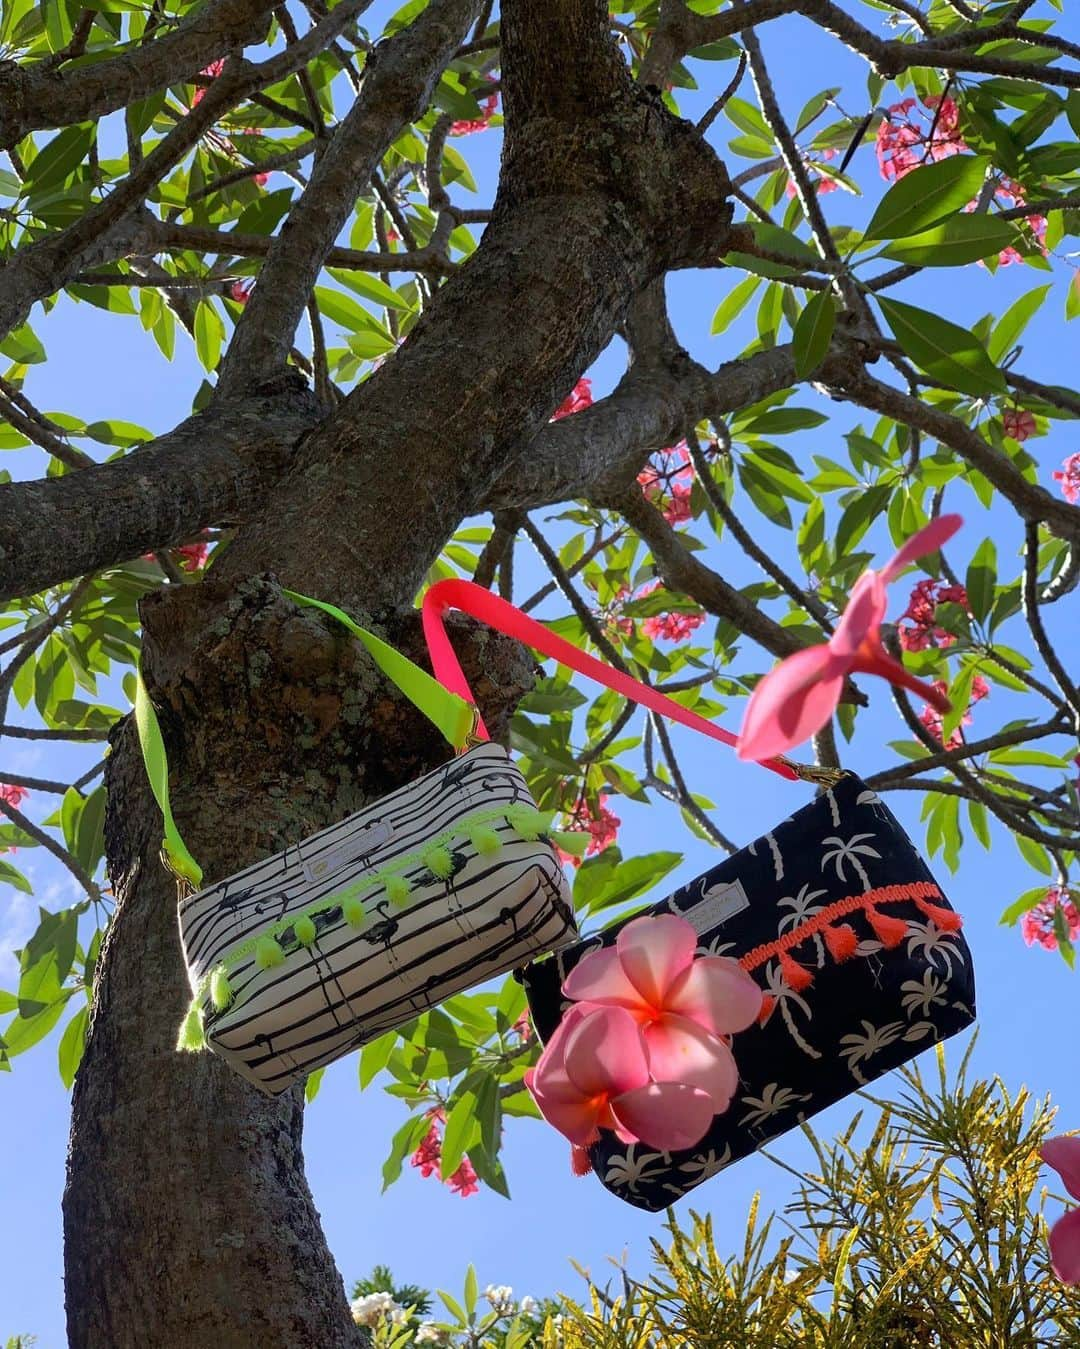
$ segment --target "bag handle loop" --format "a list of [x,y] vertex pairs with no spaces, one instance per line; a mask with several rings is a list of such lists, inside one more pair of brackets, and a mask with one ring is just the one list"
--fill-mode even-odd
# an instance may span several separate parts
[[[284,594],[299,605],[319,609],[342,623],[364,646],[381,671],[443,735],[455,750],[462,751],[474,736],[479,717],[471,701],[462,698],[385,642],[359,625],[338,606],[285,589]],[[170,870],[197,889],[202,884],[202,870],[184,843],[172,814],[168,781],[169,773],[166,751],[158,719],[138,668],[136,674],[135,719],[143,758],[153,794],[162,814],[164,825],[162,856]]]
[[[443,618],[448,609],[455,608],[470,615],[651,710],[731,747],[737,744],[737,737],[649,686],[591,656],[554,633],[505,600],[473,582],[457,579],[445,579],[428,588],[422,603],[422,620],[433,670],[446,688],[475,705],[473,695],[445,630]],[[814,779],[814,771],[779,756],[761,764],[787,780]],[[489,738],[482,721],[478,719],[475,733],[480,740]]]

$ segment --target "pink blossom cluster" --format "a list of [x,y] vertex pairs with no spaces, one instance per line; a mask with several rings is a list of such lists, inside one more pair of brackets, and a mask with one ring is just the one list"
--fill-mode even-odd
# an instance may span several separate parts
[[[446,1114],[440,1107],[428,1112],[432,1122],[427,1133],[410,1159],[411,1165],[419,1169],[424,1179],[438,1174],[440,1169],[442,1137],[439,1126],[445,1126]],[[449,1189],[464,1198],[479,1191],[479,1182],[477,1174],[469,1158],[465,1156],[459,1166],[445,1182]]]
[[1034,414],[1027,410],[1018,408],[1011,408],[1004,411],[1002,415],[1002,430],[1005,435],[1021,444],[1036,433],[1037,426]]
[[[960,110],[955,100],[932,95],[923,99],[921,108],[916,98],[909,98],[890,106],[878,128],[876,150],[881,176],[889,181],[897,181],[927,162],[936,162],[964,152],[970,149],[959,133]],[[1002,176],[994,190],[994,198],[1005,210],[1025,205],[1024,189],[1013,180]],[[1046,218],[1036,213],[1027,218],[1027,224],[1043,251],[1047,227]],[[999,265],[1007,265],[1022,261],[1022,255],[1011,245],[999,253]],[[971,202],[966,210],[973,211],[977,203]]]
[[252,292],[254,283],[237,280],[233,282],[229,289],[229,294],[231,299],[238,304],[242,306],[246,304]]
[[[934,706],[926,705],[920,714],[919,720],[948,752],[960,747],[964,742],[964,737],[959,726],[951,733],[947,743],[943,743],[943,716]],[[974,704],[989,695],[990,689],[986,680],[980,675],[976,675],[973,679],[969,704],[961,720],[961,726],[971,725],[973,719],[971,713]],[[947,686],[943,680],[935,680],[932,685],[933,689],[943,697],[947,694]]]
[[959,134],[959,108],[954,99],[929,96],[922,100],[922,108],[916,98],[911,97],[890,106],[877,131],[876,152],[880,173],[887,180],[899,180],[925,162],[941,160],[963,152],[968,148]]
[[583,376],[577,382],[573,390],[552,414],[551,421],[557,421],[581,411],[592,405],[591,380]]
[[[694,612],[671,612],[650,616],[642,621],[642,631],[651,640],[683,641],[706,621],[704,613],[699,610]],[[642,598],[661,590],[661,584],[658,580],[643,587],[635,598]]]
[[1037,944],[1048,950],[1058,950],[1058,940],[1056,928],[1057,916],[1061,914],[1070,941],[1075,941],[1080,934],[1080,913],[1066,891],[1056,887],[1050,887],[1042,901],[1022,916],[1021,930],[1024,941],[1029,947]]
[[692,517],[691,499],[693,470],[686,441],[681,439],[676,445],[661,450],[636,477],[646,498],[659,506],[665,519],[673,526],[683,523]]
[[[450,128],[450,134],[454,136],[462,136],[484,131],[489,127],[492,118],[497,111],[499,96],[497,91],[492,93],[480,103],[481,113],[480,118],[459,120],[452,122]],[[488,75],[488,79],[494,78]]]
[[[568,832],[587,832],[591,836],[586,851],[586,856],[598,855],[616,842],[618,830],[622,822],[607,806],[608,796],[602,793],[598,799],[595,814],[590,811],[584,798],[579,799],[573,811],[561,827]],[[576,867],[580,866],[582,859],[555,848],[561,860]]]
[[1074,453],[1066,458],[1063,462],[1062,469],[1053,472],[1052,478],[1061,484],[1062,494],[1069,503],[1076,504],[1080,499],[1080,453]]
[[[966,589],[961,585],[947,585],[943,582],[927,578],[916,583],[911,592],[908,605],[897,628],[901,646],[904,651],[919,652],[931,647],[944,649],[954,644],[956,637],[935,623],[937,605],[944,603],[955,603],[966,608],[968,603]],[[910,625],[903,620],[911,620]]]
[[23,800],[29,793],[28,789],[19,785],[7,783],[0,783],[0,799],[13,807],[18,808]]

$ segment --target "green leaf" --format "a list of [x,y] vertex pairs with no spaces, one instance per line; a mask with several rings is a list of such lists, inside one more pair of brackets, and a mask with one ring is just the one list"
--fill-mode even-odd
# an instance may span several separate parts
[[415,307],[391,287],[377,277],[364,272],[329,269],[331,277],[364,298],[386,307],[408,311]]
[[225,335],[224,324],[212,302],[205,299],[198,302],[195,315],[194,332],[197,357],[208,372],[215,370],[219,361]]
[[70,1090],[85,1048],[88,1019],[88,1007],[84,1004],[75,1014],[66,1026],[58,1046],[58,1063],[60,1075],[65,1087]]
[[464,1308],[471,1323],[475,1313],[479,1295],[477,1275],[474,1266],[470,1264],[467,1270],[464,1287]]
[[65,181],[84,161],[96,134],[96,123],[86,123],[69,127],[56,134],[28,166],[24,187],[34,194]]
[[630,901],[656,885],[682,862],[682,853],[659,851],[618,862],[610,878],[588,906],[590,911],[594,912]]
[[923,232],[960,209],[977,196],[986,175],[989,161],[981,156],[957,156],[936,163],[923,165],[893,184],[877,207],[864,233],[866,240],[905,238]]
[[936,315],[906,304],[879,296],[878,302],[900,347],[924,372],[961,392],[984,398],[989,393],[1004,393],[1007,387],[1003,376],[990,359],[985,349],[970,331]]
[[817,370],[827,354],[835,326],[835,307],[830,290],[823,290],[813,295],[804,307],[794,328],[793,343],[796,376],[800,379],[806,379]]
[[30,1018],[17,1017],[4,1029],[2,1036],[8,1056],[12,1057],[29,1049],[41,1040],[53,1029],[60,1017],[73,990],[66,990],[62,996],[54,1003]]
[[[32,886],[25,876],[16,868],[4,859],[0,857],[0,885],[7,884],[24,893],[32,894]],[[5,1010],[0,1006],[0,1011]]]
[[1053,865],[1050,855],[1042,845],[1022,834],[1013,834],[1018,849],[1026,862],[1038,872],[1045,875],[1051,875],[1053,871]]
[[1052,287],[1048,284],[1037,287],[1015,301],[999,319],[992,332],[987,345],[990,358],[995,362],[1000,362],[1018,342],[1031,319],[1044,302]]
[[945,267],[962,265],[995,255],[1017,242],[1017,230],[1013,225],[991,214],[956,214],[929,230],[889,244],[882,252],[885,257],[903,263],[925,267]]
[[750,276],[742,280],[735,286],[721,303],[715,312],[710,330],[712,335],[718,335],[724,332],[744,309],[760,284],[760,279],[756,276]]
[[989,830],[987,810],[980,801],[968,800],[967,805],[968,815],[974,834],[986,850],[991,850],[991,839]]
[[476,1114],[477,1097],[474,1091],[468,1090],[462,1093],[448,1115],[442,1145],[440,1175],[443,1180],[448,1179],[457,1169],[468,1147],[472,1145],[478,1129]]
[[422,1114],[409,1119],[396,1131],[392,1140],[390,1153],[382,1168],[383,1192],[399,1177],[405,1156],[415,1151],[431,1127],[431,1120]]
[[987,538],[980,544],[966,573],[965,583],[968,599],[969,610],[979,622],[984,622],[991,610],[995,596],[997,575],[996,566],[996,549],[992,539]]
[[305,1082],[305,1101],[309,1104],[315,1099],[321,1085],[325,1071],[325,1067],[319,1067],[309,1074]]
[[835,549],[837,558],[842,558],[855,547],[887,504],[892,490],[889,485],[879,484],[867,488],[854,498],[844,510],[838,523],[835,536]]

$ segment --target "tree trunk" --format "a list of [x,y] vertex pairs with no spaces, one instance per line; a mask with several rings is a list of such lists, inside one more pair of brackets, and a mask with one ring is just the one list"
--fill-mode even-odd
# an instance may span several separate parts
[[[301,1151],[303,1095],[298,1087],[273,1100],[248,1085],[213,1055],[176,1053],[177,1032],[190,996],[178,942],[175,885],[157,857],[162,830],[129,717],[115,736],[108,772],[107,855],[119,904],[101,958],[86,1052],[76,1080],[64,1210],[69,1341],[73,1349],[186,1349],[203,1344],[229,1349],[329,1349],[360,1344],[304,1175]],[[387,686],[357,646],[320,616],[296,610],[272,581],[257,578],[234,589],[213,580],[145,600],[142,608],[148,648],[142,665],[160,711],[174,773],[177,822],[210,878],[220,878],[305,836],[403,784],[448,755],[436,732]],[[501,639],[476,644],[462,652],[497,735],[530,678],[530,664],[514,644]],[[416,616],[406,616],[392,636],[413,655],[421,644]]]

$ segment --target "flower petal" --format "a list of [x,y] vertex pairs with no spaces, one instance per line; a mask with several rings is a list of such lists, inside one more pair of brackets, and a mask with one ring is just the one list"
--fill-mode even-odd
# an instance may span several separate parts
[[621,929],[616,940],[616,949],[622,968],[645,1004],[654,1009],[663,1010],[668,989],[675,980],[693,962],[697,945],[697,932],[687,920],[672,914],[636,917]]
[[883,583],[888,584],[902,570],[922,557],[938,550],[953,537],[963,524],[963,518],[957,514],[945,514],[935,518],[908,539],[879,574]]
[[651,1083],[646,1086],[622,1094],[612,1102],[613,1113],[619,1126],[618,1133],[626,1142],[638,1140],[662,1151],[677,1151],[694,1147],[708,1132],[714,1113],[712,1102],[706,1093],[694,1087],[673,1083]]
[[737,961],[729,957],[704,957],[696,959],[669,989],[666,1001],[667,1010],[693,1020],[714,1035],[727,1035],[743,1030],[754,1023],[760,1014],[762,999],[761,989]]
[[706,1031],[696,1021],[670,1014],[644,1028],[644,1038],[648,1053],[648,1068],[656,1082],[676,1082],[698,1087],[710,1096],[715,1114],[728,1108],[738,1084],[738,1072],[730,1049],[724,1041]]
[[876,636],[887,611],[887,596],[881,576],[871,570],[862,574],[854,585],[847,605],[835,630],[828,643],[829,650],[839,659],[850,660],[869,635]]
[[534,1082],[531,1091],[537,1106],[545,1120],[572,1143],[581,1146],[587,1146],[598,1138],[598,1120],[601,1108],[606,1107],[606,1101],[597,1102],[579,1096],[571,1100],[556,1099],[537,1090]]
[[1080,1284],[1080,1208],[1074,1208],[1052,1225],[1049,1236],[1049,1245],[1053,1269],[1058,1278],[1068,1284]]
[[1058,1172],[1069,1194],[1080,1200],[1080,1137],[1056,1137],[1046,1141],[1040,1149],[1040,1156],[1044,1162]]
[[592,1005],[588,1013],[579,1020],[567,1039],[564,1054],[565,1072],[571,1084],[585,1097],[614,1096],[621,1092],[645,1085],[649,1078],[648,1062],[641,1031],[633,1016],[623,1008]]
[[562,986],[563,995],[574,1000],[646,1010],[641,995],[627,976],[616,949],[612,947],[591,952],[584,957],[567,976]]
[[952,706],[947,696],[933,687],[931,683],[919,679],[882,649],[868,644],[857,653],[851,665],[852,672],[874,674],[915,694],[944,714],[948,713]]
[[802,742],[822,727],[836,708],[843,685],[845,666],[825,644],[794,653],[783,661],[761,680],[755,688],[748,703],[736,751],[738,759],[759,761],[771,758]]

